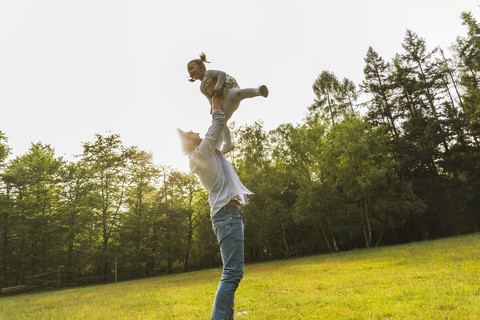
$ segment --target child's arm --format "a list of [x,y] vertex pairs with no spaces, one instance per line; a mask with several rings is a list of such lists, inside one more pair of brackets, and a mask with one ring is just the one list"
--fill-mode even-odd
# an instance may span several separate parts
[[211,77],[216,79],[216,83],[214,88],[213,90],[214,94],[217,93],[219,93],[222,89],[225,83],[226,79],[226,73],[222,71],[216,70],[207,70],[206,72],[207,76]]

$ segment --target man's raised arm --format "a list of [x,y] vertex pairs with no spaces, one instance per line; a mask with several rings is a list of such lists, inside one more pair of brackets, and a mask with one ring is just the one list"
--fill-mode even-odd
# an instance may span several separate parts
[[212,110],[213,108],[212,117],[212,124],[208,130],[202,142],[200,143],[199,148],[200,153],[207,155],[207,154],[211,154],[214,152],[221,134],[226,122],[226,118],[221,101],[221,99],[217,97],[212,97]]

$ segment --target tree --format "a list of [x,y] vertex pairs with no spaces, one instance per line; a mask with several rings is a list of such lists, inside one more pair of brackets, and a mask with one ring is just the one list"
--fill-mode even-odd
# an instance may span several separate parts
[[477,147],[479,147],[480,125],[480,41],[480,25],[470,12],[462,12],[462,23],[468,28],[466,37],[457,37],[457,43],[455,47],[459,60],[459,64],[461,76],[460,82],[465,91],[463,97],[462,106],[467,116],[470,126],[469,130],[475,142]]
[[335,98],[339,101],[340,105],[340,109],[344,117],[349,115],[352,116],[358,114],[355,110],[355,103],[358,98],[358,93],[355,83],[349,79],[345,78],[340,82],[339,95]]
[[439,88],[442,84],[443,76],[442,70],[432,58],[436,51],[428,52],[426,46],[426,41],[410,30],[408,30],[402,46],[405,51],[401,57],[404,62],[410,66],[411,75],[417,80],[417,90],[421,99],[418,100],[422,108],[431,119],[431,123],[438,136],[434,139],[441,142],[444,151],[448,152],[447,134],[442,126],[441,118],[444,117],[444,112],[439,108],[438,101],[440,98],[437,93]]
[[59,179],[59,170],[63,162],[61,158],[55,158],[54,149],[49,145],[44,145],[40,143],[33,144],[26,154],[11,161],[7,166],[3,175],[3,179],[7,186],[8,213],[4,217],[4,231],[10,234],[10,239],[13,246],[10,252],[12,258],[9,262],[10,267],[14,270],[15,284],[20,282],[34,286],[43,286],[54,279],[45,280],[45,275],[56,274],[62,250],[62,244],[59,235],[59,218],[57,210],[59,203],[60,192]]
[[3,132],[0,131],[0,169],[3,164],[5,160],[10,153],[10,149],[7,144],[7,139]]
[[314,113],[317,112],[330,119],[332,125],[346,116],[355,114],[354,104],[358,97],[358,93],[355,84],[349,79],[345,78],[341,81],[339,81],[335,74],[329,71],[324,70],[317,78],[313,85],[313,90],[316,98],[313,104],[309,107],[309,111]]
[[93,209],[90,204],[93,202],[95,184],[91,180],[91,173],[88,167],[84,161],[65,163],[60,170],[61,198],[58,210],[59,214],[60,231],[63,236],[64,249],[66,256],[63,261],[67,279],[71,281],[82,275],[86,271],[87,267],[94,256],[91,248],[95,247],[96,243],[91,241],[90,232],[90,228],[95,221]]
[[[316,112],[307,116],[305,124],[295,127],[289,124],[281,126],[274,131],[274,139],[276,146],[273,153],[276,160],[276,164],[279,168],[283,167],[293,184],[298,186],[295,191],[296,199],[290,208],[294,221],[299,225],[312,227],[315,231],[314,237],[320,238],[324,245],[330,252],[338,251],[337,239],[332,229],[332,225],[329,212],[317,206],[331,199],[327,194],[325,189],[319,190],[326,186],[319,180],[323,180],[323,174],[321,170],[321,164],[325,159],[321,156],[328,145],[324,136],[329,126],[319,121],[320,117]],[[304,229],[302,233],[307,234]]]
[[291,214],[291,209],[295,201],[295,183],[291,180],[292,176],[285,172],[272,161],[272,150],[269,139],[269,135],[263,129],[263,123],[257,122],[251,125],[240,128],[235,132],[241,142],[238,148],[240,153],[235,164],[236,170],[241,180],[249,190],[255,193],[249,197],[249,205],[244,208],[245,218],[246,259],[250,261],[261,259],[269,259],[281,257],[287,258],[297,254],[294,238],[296,234],[295,226]]
[[393,97],[393,92],[388,73],[389,71],[390,65],[384,61],[372,47],[369,47],[365,61],[366,65],[364,68],[364,72],[365,80],[363,81],[362,88],[365,92],[370,94],[372,98],[368,104],[368,116],[373,125],[386,124],[393,137],[398,139],[400,135],[398,127],[398,120],[399,115],[395,113],[395,108],[392,103]]
[[217,240],[212,228],[212,223],[210,217],[210,207],[208,201],[208,192],[201,188],[194,198],[193,207],[193,221],[195,221],[193,232],[191,253],[189,257],[189,266],[197,268],[204,267],[217,267],[222,263]]
[[[460,103],[466,122],[465,129],[469,144],[468,147],[462,149],[457,152],[456,157],[452,157],[452,165],[458,164],[462,169],[461,178],[457,181],[455,191],[460,199],[465,200],[458,211],[465,212],[467,224],[475,230],[479,229],[480,216],[478,212],[480,207],[479,195],[480,185],[478,162],[480,164],[480,86],[480,25],[470,12],[463,12],[461,16],[463,25],[467,26],[467,32],[466,36],[458,37],[456,45],[454,47],[457,57],[457,66],[460,77],[460,85],[462,93]],[[462,184],[463,188],[458,187]]]
[[125,213],[124,206],[125,193],[127,185],[127,164],[133,152],[131,149],[124,147],[118,134],[105,135],[95,134],[95,141],[84,143],[83,148],[82,160],[87,164],[92,175],[91,179],[95,185],[95,195],[92,199],[91,205],[94,210],[95,227],[100,229],[101,244],[97,253],[98,261],[102,263],[103,275],[107,276],[111,272],[109,263],[114,260],[112,248],[112,238],[117,233],[120,222]]
[[[357,118],[351,118],[346,120],[334,132],[332,151],[336,154],[336,170],[338,170],[338,186],[347,197],[343,198],[355,205],[351,209],[358,215],[352,223],[353,226],[356,220],[360,222],[364,242],[366,247],[378,245],[386,232],[403,225],[408,218],[421,215],[425,209],[424,204],[414,196],[410,187],[399,178],[394,170],[395,164],[389,150],[388,137],[381,126],[377,129],[369,127],[367,123]],[[335,167],[328,170],[335,170]]]
[[154,202],[158,184],[158,177],[160,173],[160,168],[154,164],[152,154],[133,147],[128,168],[128,184],[125,201],[126,209],[126,213],[121,225],[121,250],[123,258],[122,268],[125,272],[131,267],[134,276],[141,276],[143,272],[152,274],[154,272],[147,267],[152,258],[152,244],[149,240],[152,231],[153,221],[155,218],[153,215]]
[[[13,209],[13,204],[11,200],[11,184],[2,173],[0,176],[0,185],[1,189],[0,196],[0,211],[1,223],[0,221],[1,238],[0,243],[2,252],[1,256],[2,260],[3,286],[8,288],[10,270],[9,266],[10,262],[12,248],[10,243],[13,235],[12,230],[14,224],[12,220],[14,218]],[[7,157],[10,151],[7,144],[7,138],[0,130],[0,168],[2,168],[4,161]]]
[[177,235],[177,242],[179,237],[182,238],[183,248],[183,268],[186,272],[189,268],[189,260],[191,253],[193,235],[198,224],[198,218],[193,209],[195,200],[200,191],[199,183],[195,175],[191,173],[187,174],[177,171],[172,171],[169,176],[168,183],[171,188],[171,203],[177,208],[180,219],[183,217],[184,221],[178,221],[183,225],[174,227],[175,223],[169,226],[176,228],[173,230]]
[[313,104],[309,107],[309,111],[314,112],[319,112],[325,114],[330,120],[332,125],[335,124],[335,120],[339,117],[341,112],[341,108],[335,99],[340,95],[340,83],[336,76],[331,72],[324,70],[318,77],[315,81],[313,86],[313,90],[316,98]]

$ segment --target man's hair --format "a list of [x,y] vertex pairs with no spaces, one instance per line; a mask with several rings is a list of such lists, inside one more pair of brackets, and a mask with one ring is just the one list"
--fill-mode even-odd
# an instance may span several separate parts
[[196,139],[192,139],[190,136],[191,131],[187,132],[184,131],[178,128],[177,127],[177,132],[181,140],[182,149],[184,153],[186,155],[190,153],[197,146],[195,143],[199,144],[202,140],[203,139],[198,140]]
[[185,132],[182,130],[178,128],[176,128],[177,130],[177,132],[181,139],[182,139],[186,136],[186,132]]

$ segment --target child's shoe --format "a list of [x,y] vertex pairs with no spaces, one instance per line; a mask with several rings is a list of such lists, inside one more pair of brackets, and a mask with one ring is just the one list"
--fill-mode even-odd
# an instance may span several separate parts
[[261,85],[258,89],[261,96],[266,97],[264,98],[268,97],[269,92],[267,87],[265,85]]
[[224,145],[222,148],[221,152],[224,154],[228,153],[229,152],[235,148],[235,145],[234,144],[230,144],[228,145]]

